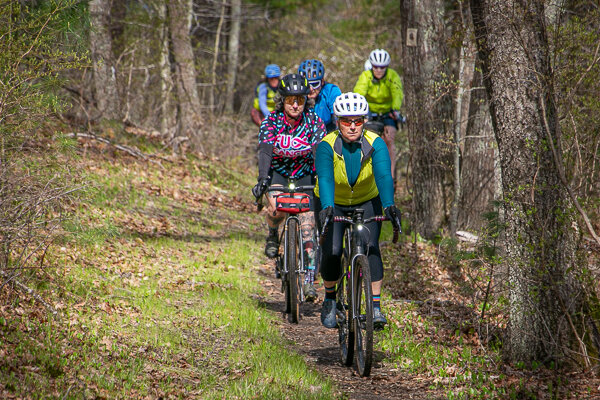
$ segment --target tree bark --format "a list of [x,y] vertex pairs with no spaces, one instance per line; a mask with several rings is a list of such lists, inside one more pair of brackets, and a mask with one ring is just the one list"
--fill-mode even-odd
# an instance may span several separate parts
[[170,101],[170,93],[173,86],[173,82],[171,76],[171,66],[169,58],[169,33],[167,17],[167,5],[163,3],[158,5],[158,9],[159,19],[162,25],[159,33],[160,43],[160,56],[159,63],[161,88],[160,119],[160,127],[161,135],[169,140],[173,139],[171,130],[173,119],[171,112]]
[[113,119],[119,118],[120,110],[115,68],[113,60],[111,35],[109,29],[111,2],[110,0],[91,0],[89,4],[90,24],[91,24],[90,35],[90,44],[91,56],[93,64],[95,97],[98,109],[104,118]]
[[461,180],[463,189],[459,207],[458,222],[460,229],[477,231],[485,228],[488,221],[483,215],[488,212],[497,211],[492,202],[501,200],[502,194],[498,153],[493,131],[487,97],[484,87],[481,74],[476,72],[471,91],[471,103],[464,144],[464,149],[461,164]]
[[227,84],[226,94],[225,111],[229,112],[233,112],[234,108],[234,102],[235,86],[237,74],[239,47],[239,37],[241,21],[241,0],[231,0],[231,24],[228,48],[228,61]]
[[[405,96],[408,119],[408,136],[412,155],[413,215],[412,221],[417,233],[426,238],[432,238],[438,233],[445,221],[448,207],[444,186],[445,165],[451,162],[450,148],[453,112],[452,97],[449,93],[438,89],[448,85],[442,81],[451,75],[446,61],[448,57],[448,49],[446,45],[448,37],[444,12],[447,4],[444,0],[402,0],[402,18],[403,56],[402,60]],[[418,28],[416,46],[406,46],[407,29]]]
[[483,62],[483,73],[490,104],[492,120],[500,157],[506,223],[504,261],[508,268],[509,290],[509,329],[503,348],[506,359],[512,362],[559,361],[563,358],[562,346],[567,345],[572,337],[567,321],[577,299],[577,291],[568,271],[575,265],[575,236],[571,226],[575,223],[568,194],[558,175],[558,159],[553,153],[560,154],[560,133],[555,107],[549,49],[545,27],[543,2],[532,0],[470,0],[479,52]]
[[460,50],[458,74],[458,85],[455,97],[454,118],[454,192],[452,206],[450,216],[450,232],[453,238],[459,227],[459,213],[463,189],[463,167],[462,158],[467,155],[465,153],[466,148],[465,143],[469,116],[471,92],[473,81],[476,52],[475,45],[472,39],[472,31],[473,33],[472,21],[468,7],[464,9],[462,3],[459,2],[460,13],[461,17],[461,30],[464,35]]
[[180,139],[174,142],[178,143],[182,140],[191,139],[198,148],[202,149],[201,143],[200,130],[202,126],[202,120],[200,112],[200,103],[196,81],[195,60],[189,32],[191,27],[192,11],[192,0],[168,0],[169,24],[172,46],[176,67],[176,79],[178,112],[178,135]]

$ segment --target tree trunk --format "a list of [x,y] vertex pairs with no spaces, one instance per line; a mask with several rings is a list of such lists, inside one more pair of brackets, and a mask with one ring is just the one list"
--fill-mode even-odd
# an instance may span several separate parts
[[220,51],[220,42],[221,32],[224,21],[225,16],[225,12],[226,0],[223,0],[221,7],[220,15],[216,33],[215,35],[214,54],[211,72],[211,78],[212,82],[209,94],[209,106],[210,110],[214,113],[216,112],[215,93],[217,86],[217,69],[218,59]]
[[113,119],[119,118],[120,109],[116,78],[116,73],[113,61],[112,46],[111,37],[109,29],[111,2],[110,0],[91,0],[89,4],[89,11],[91,28],[90,31],[90,48],[93,65],[95,97],[98,109],[104,118]]
[[509,288],[509,328],[503,351],[508,361],[530,363],[534,361],[562,360],[563,355],[562,346],[568,344],[572,334],[566,322],[577,298],[573,281],[567,271],[574,266],[575,240],[571,227],[574,222],[567,191],[559,179],[560,135],[555,106],[547,38],[545,28],[543,2],[532,0],[471,0],[471,4],[479,53],[482,58],[485,84],[490,102],[492,121],[500,155],[506,224],[504,261],[508,268]]
[[473,81],[476,52],[475,45],[472,39],[472,21],[468,7],[464,10],[462,3],[459,2],[462,23],[461,24],[461,31],[465,33],[460,50],[458,74],[458,83],[457,92],[455,96],[454,119],[454,192],[451,212],[450,215],[450,232],[453,237],[459,227],[459,212],[463,190],[463,165],[462,160],[465,155],[466,148],[465,144],[469,115],[471,92]]
[[171,76],[171,66],[169,58],[169,32],[167,20],[167,5],[163,3],[158,5],[158,9],[159,19],[162,25],[159,33],[160,43],[160,56],[159,63],[161,88],[160,91],[161,95],[160,110],[160,127],[161,135],[169,140],[173,139],[173,134],[170,130],[172,126],[173,116],[171,115],[170,100],[170,92],[173,86],[173,82]]
[[[426,238],[432,238],[438,233],[445,220],[448,206],[444,188],[445,164],[451,162],[449,147],[452,129],[452,96],[447,92],[439,91],[440,85],[446,87],[447,83],[441,82],[451,76],[446,61],[448,57],[446,22],[444,13],[447,3],[442,0],[402,0],[402,18],[403,54],[402,61],[406,104],[408,120],[408,135],[412,156],[411,164],[413,192],[413,212],[412,221],[417,233]],[[407,29],[418,29],[416,36],[416,46],[407,46]]]
[[488,212],[496,211],[493,202],[500,201],[502,196],[499,162],[498,153],[493,131],[487,97],[483,84],[481,74],[476,71],[471,90],[471,102],[466,134],[464,138],[464,149],[461,164],[461,179],[463,188],[458,215],[458,225],[460,229],[477,231],[484,228],[488,221],[483,215]]
[[200,130],[202,126],[202,121],[200,111],[200,104],[196,81],[195,60],[189,33],[191,25],[192,11],[192,0],[168,0],[169,24],[173,53],[176,65],[176,80],[178,111],[178,138],[174,142],[175,151],[178,151],[178,145],[182,140],[191,139],[196,146],[201,149]]
[[238,64],[239,44],[239,37],[241,21],[241,0],[231,0],[231,24],[228,48],[228,64],[227,83],[225,109],[228,112],[233,112],[234,108],[234,100],[236,77]]

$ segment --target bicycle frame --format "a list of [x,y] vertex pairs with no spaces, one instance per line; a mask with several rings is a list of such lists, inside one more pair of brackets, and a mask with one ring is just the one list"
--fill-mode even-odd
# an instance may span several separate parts
[[[302,234],[301,222],[298,215],[305,212],[310,212],[310,197],[305,191],[314,189],[313,185],[296,186],[293,179],[288,179],[288,186],[271,186],[264,192],[279,192],[274,194],[276,211],[286,213],[285,222],[278,242],[283,245],[283,253],[279,250],[276,266],[282,281],[282,290],[286,295],[286,311],[289,315],[290,322],[297,323],[300,318],[299,304],[305,302],[305,295],[302,283],[306,277],[307,271]],[[262,209],[262,195],[256,202],[258,210]],[[290,233],[295,230],[294,235]],[[289,250],[294,253],[289,254]]]
[[[297,237],[301,239],[298,240],[299,244],[299,250],[300,258],[296,272],[303,276],[303,279],[306,272],[304,266],[305,266],[304,253],[304,245],[301,234],[301,226],[299,218],[295,215],[291,214],[288,214],[285,221],[284,228],[282,231],[280,238],[280,243],[284,243],[284,249],[287,248],[289,237],[289,224],[290,220],[295,220],[297,223]],[[283,254],[284,256],[283,263],[284,271],[280,271],[284,274],[284,278],[286,278],[288,273],[287,265],[287,261],[288,254],[284,250]],[[301,301],[304,301],[304,293],[301,289]]]

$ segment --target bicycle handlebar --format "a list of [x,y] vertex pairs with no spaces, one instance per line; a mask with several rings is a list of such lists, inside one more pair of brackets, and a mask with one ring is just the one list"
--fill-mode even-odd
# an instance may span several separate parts
[[265,189],[262,195],[255,198],[255,203],[254,203],[257,207],[257,212],[260,212],[264,206],[262,202],[265,193],[270,192],[295,193],[302,192],[315,189],[315,185],[308,185],[296,186],[290,187],[290,185],[286,186],[272,185]]
[[[329,226],[331,222],[340,222],[348,224],[354,224],[355,222],[351,217],[339,216],[333,216],[326,219],[323,227],[321,233],[319,240],[319,245],[322,245],[328,230],[328,226]],[[391,221],[387,216],[373,216],[362,221],[362,224],[366,224],[372,222],[376,222]],[[397,243],[399,236],[399,230],[394,227],[393,230],[393,238],[392,242]]]

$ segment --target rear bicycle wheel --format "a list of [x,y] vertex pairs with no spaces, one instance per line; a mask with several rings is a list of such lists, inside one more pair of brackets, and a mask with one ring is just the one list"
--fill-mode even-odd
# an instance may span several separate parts
[[345,366],[352,366],[354,355],[354,331],[352,323],[353,319],[352,314],[352,308],[350,302],[351,294],[348,270],[349,272],[347,257],[342,255],[341,263],[343,274],[338,283],[336,295],[336,299],[338,330],[338,338],[339,342],[341,363]]
[[354,269],[355,277],[355,296],[353,300],[357,314],[353,319],[354,325],[356,356],[357,367],[360,376],[369,376],[371,369],[373,357],[373,305],[370,270],[367,255],[360,255],[356,257]]
[[286,309],[289,314],[289,321],[293,323],[298,323],[300,318],[299,305],[299,286],[298,261],[298,223],[296,219],[291,218],[288,222],[287,228],[287,239],[285,251],[286,267],[287,272],[286,293],[286,301],[289,305]]

